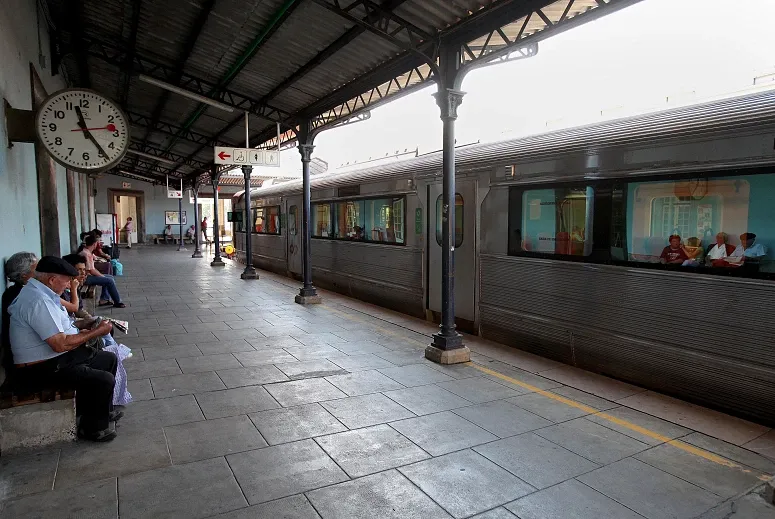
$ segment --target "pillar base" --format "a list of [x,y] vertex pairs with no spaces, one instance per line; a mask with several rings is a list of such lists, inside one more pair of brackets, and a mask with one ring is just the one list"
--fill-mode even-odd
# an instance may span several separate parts
[[222,267],[226,265],[220,258],[217,258],[212,261],[210,265],[214,267]]
[[317,304],[321,304],[322,300],[321,296],[317,295],[306,296],[300,295],[295,295],[295,302],[302,305]]
[[434,362],[444,365],[456,364],[470,362],[470,349],[465,346],[449,350],[440,349],[433,345],[428,345],[425,350],[425,358]]
[[197,250],[192,254],[192,258],[202,258],[203,256],[201,252],[202,251]]
[[260,279],[259,278],[259,274],[257,270],[255,268],[251,267],[246,267],[242,274],[241,275],[241,279],[250,280]]

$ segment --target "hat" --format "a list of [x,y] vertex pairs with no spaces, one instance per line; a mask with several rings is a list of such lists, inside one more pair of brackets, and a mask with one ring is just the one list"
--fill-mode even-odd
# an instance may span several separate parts
[[56,274],[74,277],[78,276],[78,271],[73,266],[63,259],[55,256],[45,256],[39,260],[36,268],[36,272],[45,273]]

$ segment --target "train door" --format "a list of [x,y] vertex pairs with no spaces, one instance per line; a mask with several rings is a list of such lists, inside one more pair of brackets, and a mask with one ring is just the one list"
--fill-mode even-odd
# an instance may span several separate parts
[[289,198],[287,201],[287,254],[288,262],[287,267],[290,272],[298,275],[302,274],[301,236],[301,206],[296,198]]
[[[464,180],[456,182],[455,260],[455,310],[459,328],[473,329],[475,318],[476,243],[476,180]],[[429,262],[428,299],[429,309],[440,314],[441,310],[442,242],[441,220],[442,202],[442,183],[428,185],[428,222]]]

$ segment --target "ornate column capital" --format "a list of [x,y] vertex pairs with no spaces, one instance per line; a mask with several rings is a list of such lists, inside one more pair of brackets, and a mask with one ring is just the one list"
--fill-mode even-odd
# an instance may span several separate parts
[[441,108],[441,119],[443,120],[447,119],[456,120],[458,116],[457,111],[458,107],[462,104],[463,98],[466,92],[447,88],[432,95],[436,98],[437,105]]
[[313,149],[314,151],[315,146],[311,144],[298,144],[299,153],[301,154],[301,160],[304,162],[310,162],[312,157]]

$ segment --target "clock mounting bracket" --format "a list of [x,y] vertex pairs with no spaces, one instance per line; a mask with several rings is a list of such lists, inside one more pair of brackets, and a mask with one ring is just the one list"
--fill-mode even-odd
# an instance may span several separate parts
[[15,142],[32,143],[36,142],[37,137],[35,127],[35,111],[15,108],[5,98],[3,99],[6,131],[8,142],[8,147],[12,148]]

